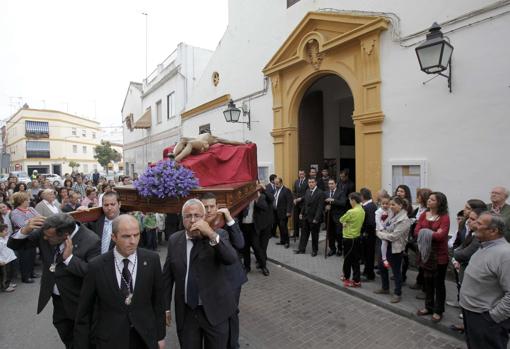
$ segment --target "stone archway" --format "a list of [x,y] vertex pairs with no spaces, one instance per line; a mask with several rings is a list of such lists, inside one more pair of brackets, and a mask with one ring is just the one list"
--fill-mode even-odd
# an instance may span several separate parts
[[388,27],[387,21],[381,17],[309,12],[283,44],[263,70],[264,74],[271,78],[273,99],[273,128],[272,132],[275,156],[275,171],[284,178],[285,182],[290,183],[296,178],[298,166],[298,118],[300,102],[305,92],[317,78],[329,74],[337,75],[347,82],[352,92],[354,101],[353,121],[355,126],[356,148],[356,179],[357,187],[365,186],[377,191],[381,185],[381,138],[384,115],[381,109],[380,89],[381,83],[380,74],[379,49],[380,33]]

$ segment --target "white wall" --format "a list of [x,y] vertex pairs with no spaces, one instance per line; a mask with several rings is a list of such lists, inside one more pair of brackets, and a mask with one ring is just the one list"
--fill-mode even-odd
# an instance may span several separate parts
[[[393,13],[392,18],[398,18],[382,36],[381,50],[382,108],[386,118],[383,124],[382,156],[383,162],[383,186],[390,189],[391,181],[390,160],[403,159],[426,159],[428,166],[428,187],[445,192],[449,198],[451,211],[455,212],[462,207],[465,200],[475,196],[487,200],[490,187],[500,184],[510,187],[509,179],[510,167],[506,154],[510,144],[508,133],[510,126],[508,115],[509,106],[510,46],[506,44],[510,26],[510,15],[505,15],[447,34],[454,48],[453,59],[453,94],[448,93],[445,79],[439,77],[425,85],[421,83],[431,77],[420,71],[414,50],[415,46],[404,48],[396,41],[396,36],[403,37],[428,28],[434,21],[443,22],[496,2],[483,0],[451,0],[446,7],[443,0],[431,0],[424,4],[403,0],[378,1],[302,0],[287,10],[285,0],[235,0],[229,2],[229,25],[224,35],[187,104],[186,110],[228,93],[236,99],[261,89],[263,85],[262,69],[307,12],[326,8]],[[273,162],[272,127],[272,98],[270,88],[264,96],[249,101],[254,121],[252,131],[247,131],[246,126],[225,123],[222,113],[224,106],[184,121],[182,134],[190,136],[197,135],[199,125],[211,123],[212,132],[223,137],[240,140],[249,139],[256,142],[259,148],[258,162]],[[447,31],[502,11],[502,9],[443,29]],[[214,87],[210,78],[214,70],[220,73],[220,84]],[[411,44],[424,39],[424,35],[404,43]]]

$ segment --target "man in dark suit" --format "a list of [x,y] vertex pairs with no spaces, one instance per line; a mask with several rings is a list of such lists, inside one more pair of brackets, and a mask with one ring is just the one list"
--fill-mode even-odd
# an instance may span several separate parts
[[299,237],[301,225],[301,221],[299,217],[303,203],[303,198],[308,187],[308,183],[306,179],[305,172],[304,170],[298,170],[298,179],[294,182],[293,189],[294,200],[293,219],[294,236],[295,238]]
[[[277,175],[275,174],[271,174],[269,178],[269,182],[266,186],[266,193],[274,196],[276,189],[274,182],[274,181],[277,177]],[[273,223],[271,231],[271,236],[276,237],[276,232],[278,219],[277,219],[275,210],[274,212],[273,210]]]
[[163,287],[160,258],[157,253],[139,248],[140,232],[138,221],[130,215],[121,215],[114,219],[112,226],[112,238],[116,244],[114,249],[94,259],[89,266],[89,271],[84,280],[76,319],[75,340],[75,347],[87,349],[93,344],[98,349],[149,349],[164,348],[165,328],[165,316],[163,302]]
[[360,192],[362,200],[362,205],[365,212],[365,217],[361,231],[362,253],[364,265],[363,277],[363,281],[371,281],[375,279],[374,267],[375,261],[376,231],[375,213],[378,207],[373,203],[371,191],[366,188],[362,188]]
[[88,223],[88,227],[92,230],[97,234],[101,241],[101,255],[113,249],[115,244],[111,237],[112,231],[112,223],[114,219],[120,215],[120,209],[121,205],[118,193],[112,191],[104,194],[102,198],[102,206],[103,214],[95,221]]
[[349,169],[344,169],[339,172],[339,180],[337,184],[338,188],[343,191],[346,197],[351,193],[355,191],[354,183],[349,179]]
[[69,202],[63,206],[62,207],[62,212],[66,213],[76,211],[81,205],[80,206],[81,197],[79,193],[73,192],[72,191],[69,198]]
[[284,245],[287,249],[289,246],[288,219],[292,215],[293,203],[293,199],[291,191],[283,185],[283,181],[281,177],[276,178],[274,182],[276,187],[274,197],[273,208],[276,213],[277,223],[279,229],[280,235],[280,242],[277,243],[277,245]]
[[[269,271],[267,268],[267,249],[269,240],[271,235],[270,231],[272,226],[273,218],[273,203],[274,199],[272,195],[267,194],[263,186],[259,184],[258,197],[254,202],[253,213],[254,232],[253,230],[250,240],[256,258],[262,272],[265,276],[269,276]],[[245,270],[249,271],[251,261],[250,250],[245,245],[244,254],[244,260]]]
[[341,257],[342,253],[342,226],[338,219],[347,211],[347,198],[343,192],[337,188],[336,179],[329,179],[328,184],[329,189],[326,193],[325,206],[326,217],[329,221],[327,224],[327,230],[329,249],[328,256],[332,256],[336,254]]
[[[226,223],[222,228],[221,234],[225,232],[228,233],[222,236],[228,240],[239,254],[245,246],[245,239],[239,225],[232,217],[228,208],[218,208],[215,194],[209,192],[204,194],[201,199],[206,211],[206,215],[205,219],[211,227],[214,227],[218,214],[222,215]],[[248,281],[246,274],[238,257],[238,262],[231,265],[225,266],[226,277],[231,286],[234,293],[237,308],[236,311],[229,320],[230,329],[229,344],[228,348],[236,349],[239,348],[239,303],[242,285]]]
[[318,177],[317,169],[313,167],[309,169],[309,177],[307,178],[313,178],[316,180],[317,186],[321,191],[325,190],[324,184],[322,180]]
[[39,247],[43,264],[43,270],[38,303],[37,314],[41,312],[51,297],[53,300],[53,323],[57,330],[62,341],[67,348],[73,348],[73,332],[82,283],[89,266],[89,261],[100,253],[100,242],[96,235],[84,226],[77,223],[70,215],[60,213],[47,218],[36,217],[29,220],[26,226],[11,236],[8,243],[9,247],[15,250],[30,245]]
[[317,256],[319,230],[323,215],[324,202],[325,200],[324,194],[317,186],[316,178],[308,178],[308,185],[309,187],[304,197],[304,202],[300,217],[302,219],[303,227],[303,231],[300,238],[299,249],[294,251],[297,254],[305,253],[306,247],[310,234],[312,235],[312,257]]
[[168,243],[168,253],[163,272],[165,291],[167,326],[171,323],[170,313],[172,293],[175,285],[174,301],[177,332],[181,347],[188,348],[213,348],[223,349],[227,347],[229,336],[229,319],[236,310],[235,297],[225,275],[225,266],[235,264],[238,260],[237,253],[223,233],[221,235],[209,226],[205,219],[205,207],[199,199],[190,199],[183,205],[182,213],[185,230],[177,232],[170,236]]

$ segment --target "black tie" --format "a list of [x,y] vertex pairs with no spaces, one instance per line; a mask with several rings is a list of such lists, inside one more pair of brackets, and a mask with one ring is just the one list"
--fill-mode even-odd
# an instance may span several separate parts
[[63,262],[63,253],[60,248],[60,245],[58,245],[55,250],[55,255],[54,259],[56,264]]
[[191,266],[193,253],[196,248],[197,244],[196,243],[197,241],[192,239],[193,246],[190,251],[190,255],[188,271],[187,290],[186,297],[187,295],[187,304],[191,309],[195,309],[198,305],[199,295],[198,284],[193,271],[192,264]]
[[128,297],[129,295],[132,291],[132,277],[130,272],[128,268],[129,264],[129,259],[125,258],[124,260],[123,258],[124,267],[122,271],[121,286],[121,293],[122,293],[124,297]]

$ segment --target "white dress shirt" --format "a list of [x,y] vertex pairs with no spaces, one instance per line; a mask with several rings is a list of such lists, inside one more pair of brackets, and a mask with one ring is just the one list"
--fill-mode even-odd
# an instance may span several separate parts
[[134,291],[137,272],[137,265],[135,265],[139,263],[136,256],[136,252],[135,252],[127,257],[122,256],[117,250],[116,246],[113,250],[114,258],[114,263],[116,263],[115,270],[118,285],[120,290],[121,286],[121,280],[122,276],[121,274],[124,267],[124,263],[123,261],[126,257],[129,261],[128,266],[129,271],[131,274],[133,291]]

